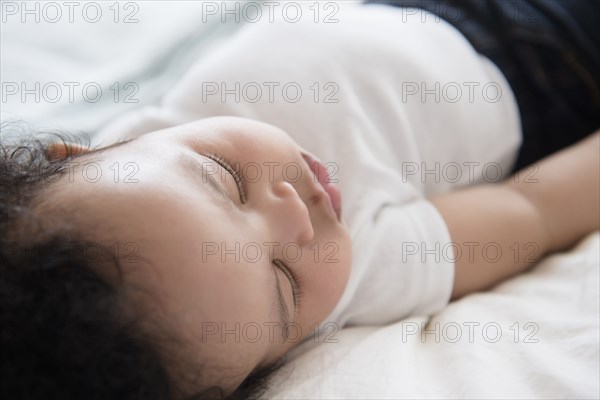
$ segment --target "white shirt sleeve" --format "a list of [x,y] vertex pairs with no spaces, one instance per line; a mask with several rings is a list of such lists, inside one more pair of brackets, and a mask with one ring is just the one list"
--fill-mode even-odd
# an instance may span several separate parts
[[449,303],[454,281],[454,249],[445,223],[436,208],[428,200],[420,199],[403,205],[391,205],[382,207],[373,220],[357,232],[353,244],[353,254],[360,254],[360,258],[353,260],[353,267],[345,292],[336,307],[324,322],[332,321],[341,327],[347,325],[384,324],[396,321],[409,316],[421,315],[425,316],[435,314]]

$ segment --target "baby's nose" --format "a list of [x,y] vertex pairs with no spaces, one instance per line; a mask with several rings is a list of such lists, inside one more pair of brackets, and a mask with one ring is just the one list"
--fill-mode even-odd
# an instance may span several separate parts
[[292,184],[286,181],[276,181],[271,184],[272,200],[271,208],[272,223],[277,231],[279,237],[296,243],[301,246],[313,240],[314,232],[308,209],[306,205]]

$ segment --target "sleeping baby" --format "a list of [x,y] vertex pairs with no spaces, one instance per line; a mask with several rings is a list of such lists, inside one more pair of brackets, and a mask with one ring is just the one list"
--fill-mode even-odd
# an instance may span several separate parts
[[94,145],[67,133],[23,136],[15,122],[2,124],[2,303],[5,398],[176,399],[256,397],[266,386],[268,376],[286,361],[286,355],[303,342],[327,344],[343,326],[388,324],[414,315],[433,316],[451,301],[490,287],[531,267],[547,254],[566,249],[600,226],[599,41],[592,31],[558,22],[548,16],[558,8],[568,21],[597,11],[572,6],[575,2],[538,4],[504,2],[397,1],[392,4],[335,3],[333,22],[279,19],[248,24],[202,57],[158,103],[119,118],[94,136]]

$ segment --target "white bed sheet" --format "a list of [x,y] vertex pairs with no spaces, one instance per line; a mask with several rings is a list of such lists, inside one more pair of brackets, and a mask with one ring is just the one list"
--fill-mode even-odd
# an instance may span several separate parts
[[[42,2],[3,2],[0,29],[0,79],[2,83],[0,115],[2,119],[23,119],[37,129],[61,129],[92,137],[105,125],[121,114],[145,106],[158,104],[163,95],[186,72],[190,65],[210,49],[248,23],[243,19],[230,18],[222,22],[220,13],[211,14],[206,3],[219,6],[219,2],[206,2],[153,0],[117,3],[111,2],[76,2],[70,6],[63,2],[54,2],[49,8]],[[52,23],[59,11],[61,17]],[[96,17],[96,8],[100,10],[100,17]],[[69,13],[74,22],[69,22]]]

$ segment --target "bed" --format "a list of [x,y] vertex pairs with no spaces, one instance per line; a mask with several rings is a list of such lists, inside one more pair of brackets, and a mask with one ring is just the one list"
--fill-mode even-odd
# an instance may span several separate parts
[[[567,251],[548,257],[525,274],[504,282],[487,292],[473,294],[452,303],[432,318],[414,317],[385,326],[345,327],[319,343],[308,340],[289,354],[287,363],[273,377],[265,398],[300,399],[341,398],[600,398],[600,297],[600,233],[595,232]],[[112,119],[131,110],[156,105],[163,94],[197,58],[241,27],[245,23],[222,22],[216,17],[203,20],[206,13],[205,5],[191,2],[171,2],[167,9],[162,2],[121,3],[118,23],[114,22],[109,3],[102,3],[103,12],[110,17],[91,25],[77,16],[74,23],[53,23],[43,19],[39,24],[32,18],[24,22],[8,13],[1,29],[2,119],[21,118],[40,128],[56,128],[84,133],[92,138]],[[66,81],[102,88],[102,97],[85,97],[78,91],[69,99]],[[41,101],[31,101],[33,95],[23,95],[22,88],[35,88],[37,83],[41,89]],[[65,91],[57,100],[54,91],[57,87]],[[123,23],[126,14],[138,22]]]

